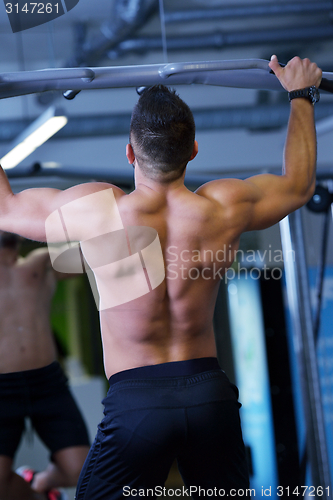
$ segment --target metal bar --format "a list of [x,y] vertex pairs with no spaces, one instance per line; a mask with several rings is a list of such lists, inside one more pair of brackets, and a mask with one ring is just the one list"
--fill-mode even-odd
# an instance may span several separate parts
[[[55,79],[49,79],[47,69],[43,79],[43,71],[10,73],[3,73],[0,77],[7,80],[6,84],[0,81],[0,98],[5,98],[28,94],[43,92],[52,90],[56,91],[100,89],[149,86],[165,82],[165,77],[160,76],[165,70],[166,64],[153,64],[149,65],[139,65],[92,68],[79,68],[79,71],[90,70],[94,72],[94,79],[89,78],[82,78],[81,72],[77,78],[77,68],[67,69],[62,68],[50,70]],[[184,63],[181,72],[169,75],[167,80],[169,85],[204,84],[240,88],[284,91],[278,79],[269,70],[268,61],[257,59],[242,60],[242,64],[238,64],[238,61],[220,61],[188,63]],[[324,72],[323,77],[329,80],[333,80],[333,73]],[[202,70],[202,65],[211,66],[214,70]],[[224,69],[216,69],[219,62]],[[66,70],[66,78],[61,77]],[[198,72],[195,68],[196,64],[199,68]]]
[[19,72],[9,73],[5,73],[0,76],[0,83],[8,83],[42,81],[51,81],[58,78],[65,79],[72,79],[74,78],[83,79],[90,82],[95,78],[95,74],[93,70],[89,68],[60,68],[58,69],[48,69],[32,71]]
[[217,71],[226,70],[253,69],[259,69],[270,72],[270,69],[268,65],[269,61],[258,59],[246,59],[248,60],[238,59],[240,60],[228,61],[215,61],[199,62],[181,63],[183,62],[175,63],[170,63],[159,69],[159,75],[163,78],[168,78],[172,75],[177,75],[195,72]]
[[[5,98],[34,93],[56,90],[66,91],[70,89],[73,91],[80,90],[114,88],[149,86],[159,83],[164,83],[165,79],[161,77],[159,71],[164,69],[165,64],[154,64],[150,65],[139,65],[93,68],[95,76],[94,81],[87,81],[87,79],[77,78],[73,70],[73,78],[62,79],[62,68],[51,71],[58,72],[59,76],[51,80],[47,78],[43,79],[42,71],[28,73],[25,80],[25,72],[19,73],[9,73],[1,74],[2,78],[10,79],[10,83],[0,83],[0,98]],[[195,71],[172,75],[168,79],[168,84],[173,85],[197,83],[246,88],[268,88],[272,90],[283,90],[277,78],[266,70],[254,69],[246,69],[246,63],[244,69],[240,70],[203,71],[199,72]],[[32,82],[32,73],[35,75]]]
[[[304,41],[308,43],[314,40],[332,39],[333,33],[333,25],[321,23],[316,25],[298,26],[285,27],[283,28],[257,29],[249,31],[237,31],[215,30],[208,33],[198,33],[193,35],[175,36],[169,36],[167,40],[168,44],[168,52],[181,50],[194,51],[209,49],[214,49],[218,50],[231,47],[276,43],[285,43],[288,47],[292,43],[298,43]],[[127,53],[145,53],[154,50],[162,50],[162,43],[160,37],[156,36],[128,38],[121,42],[108,52],[110,59],[116,59]]]
[[300,14],[314,14],[322,12],[331,12],[333,7],[331,0],[326,1],[308,2],[303,1],[278,3],[263,3],[255,5],[242,4],[236,5],[232,5],[216,8],[170,11],[165,13],[165,23],[171,23],[201,21],[247,17],[270,16],[277,15]]
[[301,211],[297,210],[281,221],[280,226],[285,269],[288,302],[292,320],[294,343],[296,349],[301,385],[302,396],[306,426],[306,439],[308,455],[311,469],[311,485],[323,488],[323,498],[332,498],[331,484],[325,427],[318,370],[310,299],[301,215]]

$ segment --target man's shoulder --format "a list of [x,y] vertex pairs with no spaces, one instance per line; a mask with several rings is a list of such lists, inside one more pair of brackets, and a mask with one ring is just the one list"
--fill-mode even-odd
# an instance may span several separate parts
[[232,230],[234,239],[239,237],[241,233],[245,230],[252,213],[252,189],[249,185],[246,180],[234,178],[227,178],[225,179],[220,179],[209,182],[200,187],[196,192],[200,196],[210,201],[215,220],[225,228]]
[[82,184],[76,185],[68,189],[62,193],[62,203],[68,203],[75,202],[83,198],[87,197],[92,196],[98,199],[98,193],[102,195],[106,192],[112,193],[115,198],[123,197],[125,193],[122,189],[115,185],[110,183],[104,182],[88,182]]
[[208,199],[219,203],[223,205],[227,205],[236,201],[244,187],[244,181],[236,178],[226,178],[222,179],[219,179],[208,182],[199,187],[195,192],[198,195]]

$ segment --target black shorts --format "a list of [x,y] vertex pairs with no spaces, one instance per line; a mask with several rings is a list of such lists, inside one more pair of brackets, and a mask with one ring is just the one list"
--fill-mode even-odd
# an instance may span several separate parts
[[0,454],[13,458],[18,447],[23,432],[25,428],[25,418],[29,417],[33,426],[43,442],[48,447],[52,454],[67,447],[85,445],[89,446],[89,440],[85,423],[68,387],[68,380],[57,361],[43,368],[12,373],[0,374]]
[[250,487],[244,446],[242,438],[239,415],[238,391],[220,368],[216,358],[202,358],[185,361],[168,363],[119,372],[110,378],[110,388],[103,402],[105,416],[100,425],[94,442],[81,473],[76,496],[76,500],[111,500],[143,496],[159,497],[173,461],[177,459],[179,471],[193,499],[203,496],[202,488],[211,496],[222,496],[222,489],[228,497],[230,490],[244,489]]

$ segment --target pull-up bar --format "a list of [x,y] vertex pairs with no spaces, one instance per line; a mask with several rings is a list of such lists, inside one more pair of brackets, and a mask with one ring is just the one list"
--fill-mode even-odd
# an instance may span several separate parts
[[[53,90],[63,91],[70,98],[82,90],[150,86],[160,83],[165,83],[169,85],[195,84],[203,84],[227,87],[283,91],[282,86],[269,67],[269,61],[261,59],[239,60],[188,62],[180,63],[141,65],[122,66],[87,68],[64,68],[6,73],[0,74],[0,99]],[[320,89],[333,93],[333,73],[323,72],[323,78]]]

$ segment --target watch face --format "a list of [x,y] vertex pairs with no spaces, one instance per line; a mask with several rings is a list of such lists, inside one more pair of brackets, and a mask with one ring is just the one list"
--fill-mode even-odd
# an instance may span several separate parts
[[309,88],[309,95],[312,99],[313,104],[319,101],[320,97],[320,95],[318,89],[314,86],[313,86]]

